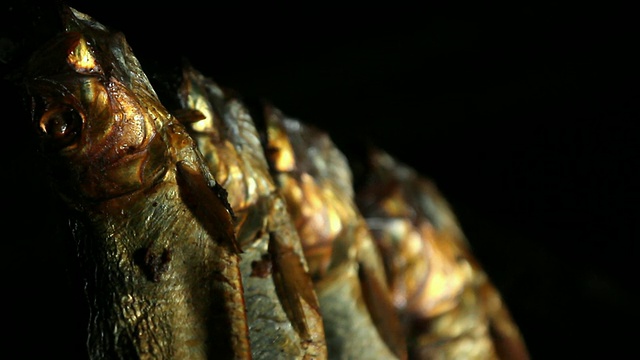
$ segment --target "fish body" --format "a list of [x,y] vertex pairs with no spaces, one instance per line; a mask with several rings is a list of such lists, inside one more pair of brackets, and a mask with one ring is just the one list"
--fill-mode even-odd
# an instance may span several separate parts
[[364,183],[357,191],[356,199],[382,252],[394,304],[403,322],[409,345],[410,359],[528,359],[528,353],[521,335],[500,295],[472,253],[471,248],[450,206],[431,180],[379,149],[370,149]]
[[62,8],[64,31],[31,58],[27,68],[27,88],[32,97],[34,125],[54,187],[74,214],[72,226],[83,265],[87,299],[90,310],[88,348],[90,359],[208,359],[214,354],[231,359],[251,359],[240,269],[240,259],[230,212],[216,191],[215,181],[184,127],[163,107],[122,34],[113,32],[87,15],[67,6]]
[[228,194],[228,200],[237,220],[235,229],[243,251],[240,263],[247,309],[252,352],[254,359],[327,359],[323,324],[316,295],[298,235],[287,211],[285,202],[271,176],[258,131],[247,109],[239,99],[187,64],[183,72],[183,80],[179,93],[182,106],[181,113],[198,112],[186,125],[215,177]]

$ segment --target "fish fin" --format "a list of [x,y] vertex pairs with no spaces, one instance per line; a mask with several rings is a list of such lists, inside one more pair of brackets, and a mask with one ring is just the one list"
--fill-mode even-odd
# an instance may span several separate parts
[[518,327],[514,321],[499,292],[495,286],[487,281],[487,282],[480,286],[478,290],[479,295],[489,318],[489,331],[497,353],[502,359],[526,360],[530,359],[528,350]]
[[233,215],[219,196],[218,191],[210,186],[203,174],[195,169],[184,161],[180,161],[176,163],[177,171],[177,178],[181,193],[187,205],[194,213],[196,217],[214,239],[221,239],[224,244],[228,246],[237,254],[242,252],[235,235],[233,219]]
[[268,210],[267,207],[269,205],[264,198],[259,198],[254,205],[235,213],[236,217],[237,239],[242,247],[248,246],[256,239],[263,236],[266,226],[266,222]]
[[302,304],[303,300],[315,310],[319,312],[319,304],[310,275],[305,269],[301,260],[291,247],[281,243],[278,239],[276,233],[270,233],[268,250],[271,257],[273,269],[273,277],[277,294],[290,321],[302,338],[308,339],[310,334]]
[[177,109],[172,112],[173,116],[182,124],[187,124],[194,123],[201,120],[206,119],[206,115],[200,111],[195,109],[181,108],[182,109]]
[[360,281],[363,297],[372,319],[379,333],[392,352],[396,354],[399,359],[407,359],[408,355],[406,341],[400,320],[397,312],[388,293],[383,285],[379,283],[379,279],[368,271],[364,264],[359,263],[358,270],[358,277]]

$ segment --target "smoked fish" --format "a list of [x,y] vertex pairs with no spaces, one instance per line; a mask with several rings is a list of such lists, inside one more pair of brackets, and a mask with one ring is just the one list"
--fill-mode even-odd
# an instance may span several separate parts
[[356,200],[382,253],[394,305],[400,316],[407,337],[410,359],[529,359],[527,349],[520,333],[500,295],[472,253],[471,248],[449,204],[432,181],[380,149],[370,148],[368,154],[362,184],[357,191]]
[[240,263],[247,307],[251,348],[254,359],[327,359],[327,351],[324,336],[324,329],[318,302],[299,237],[287,210],[284,198],[280,193],[271,175],[261,141],[261,135],[255,125],[248,109],[232,91],[224,90],[213,81],[185,63],[179,96],[182,107],[180,111],[188,129],[216,179],[227,192],[230,205],[237,219],[235,230],[243,252]]
[[32,116],[35,133],[41,141],[41,151],[49,170],[53,187],[73,212],[72,227],[83,266],[90,317],[88,327],[88,354],[91,359],[206,359],[215,356],[226,359],[251,359],[249,336],[240,265],[240,246],[235,236],[233,218],[224,194],[184,126],[164,108],[122,33],[112,31],[89,16],[64,5],[61,12],[64,30],[33,56],[27,66],[26,87],[32,98]]

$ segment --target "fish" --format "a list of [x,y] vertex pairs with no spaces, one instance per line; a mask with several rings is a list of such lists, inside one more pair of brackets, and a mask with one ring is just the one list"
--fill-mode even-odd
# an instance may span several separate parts
[[382,253],[394,305],[401,319],[407,338],[410,359],[529,359],[528,350],[521,334],[500,294],[473,254],[471,244],[465,235],[451,206],[433,181],[379,148],[371,147],[367,151],[361,183],[356,192],[356,200]]
[[242,275],[253,359],[327,359],[327,353],[323,323],[317,298],[299,236],[287,211],[284,198],[273,180],[262,145],[261,136],[246,105],[235,92],[222,88],[211,78],[206,76],[185,61],[182,73],[182,82],[177,92],[181,107],[176,112],[197,144],[213,175],[227,193],[227,198],[236,218],[235,230],[242,252],[240,267]]
[[37,138],[52,188],[71,213],[70,226],[82,265],[87,305],[89,309],[87,351],[90,359],[207,359],[215,356],[227,359],[251,359],[249,332],[240,265],[242,250],[235,234],[234,221],[225,193],[216,180],[187,130],[162,104],[123,34],[106,27],[90,16],[63,4],[59,13],[64,29],[30,58],[25,71],[25,86],[31,100],[32,135]]
[[325,328],[329,359],[407,359],[405,339],[399,320],[391,302],[381,256],[364,219],[355,203],[351,171],[346,157],[335,145],[327,133],[314,126],[289,117],[273,105],[266,104],[263,110],[266,126],[265,150],[275,179],[286,201],[286,205],[302,241],[302,245],[319,300]]

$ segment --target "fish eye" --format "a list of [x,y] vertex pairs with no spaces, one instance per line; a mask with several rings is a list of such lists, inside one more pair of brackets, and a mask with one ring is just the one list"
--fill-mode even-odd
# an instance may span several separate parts
[[49,110],[44,113],[39,122],[40,129],[44,135],[45,134],[55,147],[60,148],[64,147],[72,143],[77,137],[79,135],[82,124],[82,117],[73,107],[63,106],[65,107],[54,108]]

